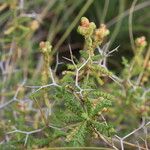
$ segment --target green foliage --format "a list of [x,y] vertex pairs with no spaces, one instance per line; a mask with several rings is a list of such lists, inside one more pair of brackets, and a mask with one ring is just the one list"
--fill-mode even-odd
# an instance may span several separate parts
[[92,123],[99,133],[103,134],[109,137],[110,136],[114,135],[115,133],[115,131],[111,125],[104,123],[100,123],[96,121],[93,121]]
[[103,100],[101,101],[97,104],[95,108],[91,113],[90,115],[93,117],[93,116],[98,115],[99,112],[102,111],[103,108],[106,108],[111,106],[111,101],[107,100]]
[[[89,0],[84,4],[84,0],[74,2],[69,0],[62,1],[58,0],[48,2],[40,0],[27,2],[22,9],[20,0],[8,1],[0,2],[0,26],[2,31],[0,34],[0,47],[3,51],[0,54],[0,74],[2,78],[0,80],[0,87],[1,91],[0,96],[0,116],[1,120],[0,127],[0,149],[34,149],[50,147],[62,147],[96,146],[100,146],[104,147],[108,146],[120,148],[118,142],[117,136],[124,137],[140,125],[142,119],[148,120],[150,113],[149,101],[150,95],[150,86],[149,82],[150,68],[150,63],[149,59],[150,55],[150,49],[147,47],[148,43],[143,36],[136,39],[133,48],[133,57],[131,58],[124,56],[122,59],[123,68],[119,69],[122,49],[130,50],[127,39],[122,40],[124,37],[127,24],[126,18],[124,21],[124,27],[121,28],[119,19],[113,33],[111,25],[113,21],[108,23],[110,31],[107,28],[104,22],[117,14],[117,10],[107,9],[110,15],[106,16],[107,8],[107,2],[115,8],[118,2],[121,15],[123,0],[119,1],[105,1],[105,5],[102,1],[96,0]],[[62,53],[57,57],[56,53],[60,46],[68,36],[70,32],[72,42],[77,40],[82,47],[78,46],[76,52],[73,45],[69,46],[70,56],[62,57]],[[90,9],[88,14],[96,22],[102,23],[100,26],[96,27],[96,23],[89,21],[86,17],[82,17],[80,25],[77,28],[80,38],[75,34],[75,27],[79,19],[92,3],[94,4]],[[116,37],[119,46],[123,40],[123,45],[119,50],[119,56],[114,54],[113,56],[118,58],[112,61],[110,56],[115,50],[109,51],[111,45]],[[136,28],[135,24],[141,24],[139,31],[143,30],[148,34],[149,33],[141,22],[149,24],[146,19],[135,15],[136,19],[133,23],[133,29]],[[104,12],[98,12],[103,9],[96,9],[98,3],[99,7],[106,6]],[[31,8],[41,13],[35,15],[31,13]],[[115,66],[114,72],[108,67],[110,64]],[[95,14],[103,14],[102,18],[92,16]],[[110,41],[105,46],[109,33],[111,36]],[[74,56],[79,50],[80,58],[78,59]],[[139,134],[142,138],[145,133],[139,132]],[[79,14],[75,17],[73,12],[79,12]],[[141,141],[141,149],[144,149],[143,145]],[[47,39],[47,42],[38,42]],[[133,133],[131,141],[135,138]],[[130,147],[135,144],[129,143]],[[127,1],[127,6],[131,3]],[[85,40],[83,44],[81,38]],[[119,70],[119,74],[114,74]],[[149,136],[147,132],[146,138]]]
[[87,124],[88,123],[84,122],[78,126],[70,132],[66,139],[67,142],[71,142],[72,147],[73,146],[77,146],[84,145],[84,142],[86,135],[87,130],[86,129]]

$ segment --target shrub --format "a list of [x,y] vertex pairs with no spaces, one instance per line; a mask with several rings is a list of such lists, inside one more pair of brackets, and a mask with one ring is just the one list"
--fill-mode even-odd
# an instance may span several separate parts
[[[136,144],[130,144],[133,139],[132,137],[130,142],[125,142],[126,138],[133,136],[142,129],[147,129],[149,124],[147,121],[150,111],[149,106],[150,88],[148,83],[149,73],[149,61],[147,58],[150,49],[146,50],[147,43],[145,37],[140,37],[135,40],[135,54],[132,60],[128,61],[125,57],[122,60],[124,67],[118,78],[107,66],[107,59],[112,53],[117,51],[118,47],[110,51],[108,49],[110,43],[103,44],[109,34],[109,31],[103,23],[97,28],[94,22],[90,22],[86,17],[81,17],[81,23],[76,31],[84,37],[85,41],[83,50],[80,50],[81,57],[79,60],[74,57],[70,46],[69,44],[70,58],[63,57],[67,63],[65,64],[60,63],[57,54],[56,65],[52,65],[55,54],[53,51],[52,45],[48,41],[40,43],[40,50],[43,57],[42,71],[38,79],[38,83],[41,85],[27,86],[24,81],[17,89],[14,96],[10,101],[0,105],[0,108],[3,112],[4,119],[8,118],[11,120],[6,124],[6,119],[0,124],[2,140],[1,145],[2,149],[13,148],[19,148],[26,146],[29,148],[52,147],[58,146],[59,147],[72,146],[70,147],[98,145],[99,144],[104,147],[108,146],[117,149],[129,146],[138,147]],[[67,68],[58,76],[56,73],[60,64]],[[28,84],[38,84],[34,81],[28,81]],[[142,132],[139,137],[145,136],[144,132]],[[12,107],[15,111],[9,110],[8,107]],[[140,127],[138,128],[142,119],[143,121]],[[95,141],[99,141],[98,139],[103,142],[96,143]],[[120,146],[116,143],[120,142]]]

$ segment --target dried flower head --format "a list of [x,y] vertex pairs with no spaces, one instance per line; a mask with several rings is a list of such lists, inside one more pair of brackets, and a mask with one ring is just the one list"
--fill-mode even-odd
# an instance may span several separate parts
[[39,27],[39,22],[37,20],[33,20],[30,24],[30,29],[33,31],[37,30]]
[[101,24],[99,28],[97,30],[96,28],[95,35],[95,39],[98,40],[103,40],[105,36],[106,37],[109,33],[109,30],[107,29],[105,24]]

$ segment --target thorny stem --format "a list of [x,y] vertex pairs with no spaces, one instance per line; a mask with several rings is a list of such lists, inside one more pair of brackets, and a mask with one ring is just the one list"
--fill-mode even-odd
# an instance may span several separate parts
[[33,98],[40,110],[41,115],[43,119],[46,126],[48,126],[48,122],[45,116],[45,115],[42,110],[40,105],[34,96]]
[[23,81],[16,91],[16,92],[13,98],[9,101],[1,105],[0,106],[0,110],[5,108],[7,106],[13,102],[17,101],[18,103],[19,101],[19,99],[17,99],[18,94],[21,88],[22,87],[23,87],[26,82],[26,79],[23,80]]
[[108,139],[106,139],[98,132],[96,128],[94,128],[94,130],[97,134],[100,139],[101,139],[107,144],[112,147],[116,150],[120,150],[118,148],[113,145],[111,145],[113,144],[108,141],[106,140]]
[[55,74],[56,73],[58,66],[58,65],[63,64],[63,62],[59,62],[59,53],[57,53],[56,56],[56,64],[54,70]]
[[[114,136],[120,140],[121,150],[124,150],[124,143],[127,144],[128,143],[129,146],[129,143],[127,142],[124,142],[124,140],[138,131],[146,126],[148,126],[150,123],[150,122],[146,123],[145,122],[145,118],[143,118],[142,125],[141,123],[140,127],[134,130],[125,136],[123,137],[122,138],[116,135]],[[134,145],[130,144],[131,145],[133,146]],[[138,147],[138,146],[137,145],[137,147]]]
[[87,89],[82,89],[79,85],[78,81],[79,77],[79,71],[87,64],[90,59],[90,56],[78,69],[77,66],[74,61],[73,58],[72,50],[71,49],[70,44],[69,47],[70,55],[71,59],[65,58],[67,57],[62,57],[65,59],[71,62],[72,62],[72,63],[74,66],[76,71],[75,78],[75,85],[80,91],[79,92],[81,95],[82,97],[82,92],[85,90],[89,90]]
[[61,86],[55,83],[50,83],[52,84],[49,84],[41,86],[26,86],[26,87],[31,88],[35,89],[33,88],[38,88],[38,89],[32,92],[32,94],[37,92],[44,88],[46,88],[52,86],[61,87]]
[[13,131],[8,132],[7,134],[18,133],[26,134],[25,141],[24,140],[24,145],[28,144],[27,143],[27,142],[29,135],[43,131],[45,128],[46,127],[39,129],[31,131],[27,132],[29,131],[22,131],[17,129]]
[[[46,150],[81,150],[81,149],[84,150],[85,149],[85,150],[88,150],[89,149],[89,150],[114,150],[110,148],[105,148],[105,147],[54,147],[54,148],[48,148],[48,149],[46,149]],[[43,150],[45,150],[44,148]],[[41,149],[42,150],[42,149]]]
[[[6,135],[14,133],[19,133],[26,134],[25,141],[24,140],[24,145],[28,144],[27,143],[27,142],[29,135],[37,133],[43,131],[46,127],[41,128],[36,130],[30,131],[24,131],[16,129],[17,130],[11,131],[6,133]],[[50,124],[47,126],[47,127],[57,130],[61,130],[61,129],[54,126]]]

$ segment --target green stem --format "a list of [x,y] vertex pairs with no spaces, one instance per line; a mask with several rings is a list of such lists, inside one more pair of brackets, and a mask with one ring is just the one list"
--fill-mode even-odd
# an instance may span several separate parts
[[119,11],[118,20],[119,20],[117,24],[118,25],[116,25],[111,38],[110,40],[110,44],[109,47],[111,47],[111,46],[119,32],[121,25],[123,17],[124,5],[124,0],[120,0],[119,3],[120,1]]
[[89,150],[115,150],[111,148],[97,147],[55,147],[53,148],[49,148],[46,150],[84,150],[82,149]]
[[95,0],[88,0],[85,4],[83,8],[81,10],[78,15],[68,28],[67,30],[63,35],[56,45],[53,50],[53,53],[55,53],[58,49],[68,36],[70,33],[74,28],[79,21],[82,16],[93,2]]

